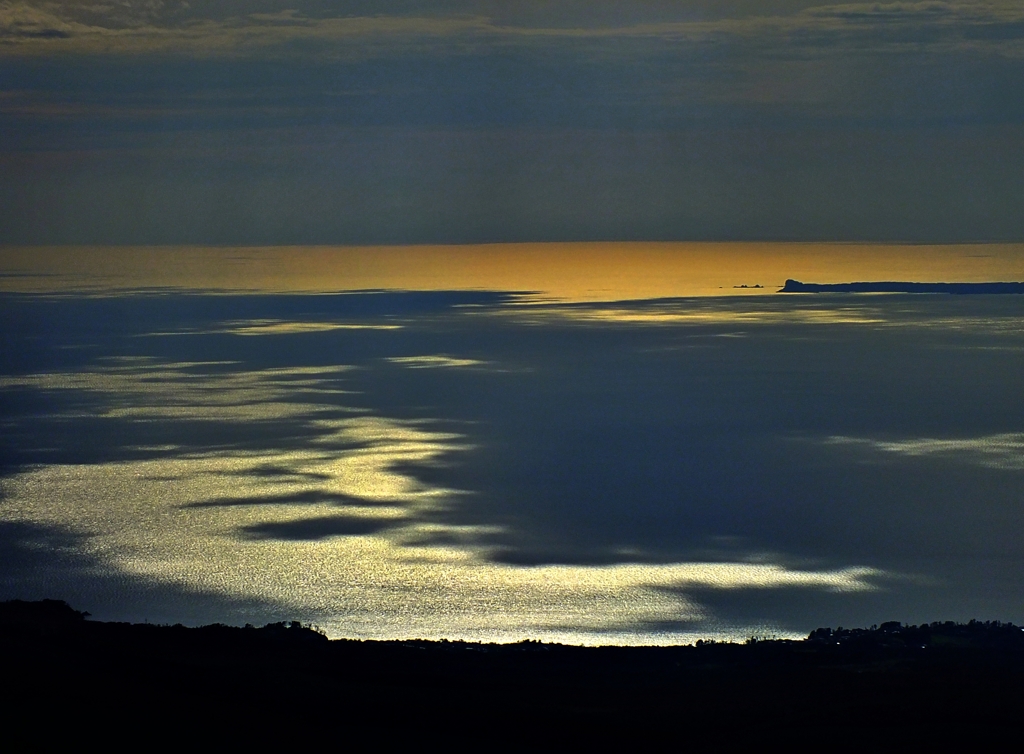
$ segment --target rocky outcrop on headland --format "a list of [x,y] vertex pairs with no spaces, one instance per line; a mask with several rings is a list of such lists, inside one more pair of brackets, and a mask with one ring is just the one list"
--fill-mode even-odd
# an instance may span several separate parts
[[779,293],[914,293],[918,294],[935,293],[967,295],[972,294],[1024,294],[1024,283],[1020,282],[950,283],[892,282],[858,282],[834,284],[805,283],[788,278]]

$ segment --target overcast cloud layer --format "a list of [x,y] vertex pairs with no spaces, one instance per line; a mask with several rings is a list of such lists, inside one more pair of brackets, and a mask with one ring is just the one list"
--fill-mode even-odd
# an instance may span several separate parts
[[930,240],[1017,239],[1024,237],[1020,197],[1024,195],[1024,8],[1013,2],[822,3],[797,0],[762,2],[471,2],[16,2],[2,1],[0,14],[0,243],[327,243],[605,239],[797,238]]

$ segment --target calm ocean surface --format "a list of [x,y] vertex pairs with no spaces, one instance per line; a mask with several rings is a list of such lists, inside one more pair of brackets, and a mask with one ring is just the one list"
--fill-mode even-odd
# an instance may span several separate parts
[[590,644],[688,643],[698,638],[801,635],[818,626],[975,619],[1024,620],[1024,296],[776,294],[786,278],[822,283],[879,280],[1024,281],[1024,245],[904,246],[837,244],[578,244],[440,247],[154,248],[0,248],[0,599],[57,597],[102,619],[201,624],[303,620],[339,637],[516,640],[527,638]]

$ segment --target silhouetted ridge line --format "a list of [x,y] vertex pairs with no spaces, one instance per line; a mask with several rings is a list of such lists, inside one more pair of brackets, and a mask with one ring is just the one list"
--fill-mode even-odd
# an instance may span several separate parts
[[687,740],[717,746],[727,739],[761,746],[766,731],[805,737],[819,748],[823,731],[890,742],[895,732],[919,748],[945,749],[951,733],[968,730],[974,749],[980,736],[1003,726],[1019,730],[1020,700],[1024,694],[1024,630],[1002,622],[938,623],[913,626],[892,622],[868,629],[816,629],[803,641],[751,639],[744,643],[706,641],[694,646],[626,647],[578,647],[528,641],[506,645],[442,641],[330,641],[315,629],[296,622],[273,623],[263,628],[216,625],[195,628],[91,621],[61,601],[0,603],[0,656],[7,690],[5,735],[40,735],[39,711],[79,737],[84,729],[97,738],[180,733],[187,745],[215,733],[231,740],[294,742],[304,730],[344,735],[359,731],[450,741],[453,729],[534,743],[562,736],[607,748],[610,740],[633,744],[646,733],[656,740],[685,731]]
[[271,623],[259,629],[249,624],[243,627],[215,624],[192,628],[176,625],[112,623],[86,620],[91,614],[75,610],[64,601],[48,599],[34,602],[18,600],[0,602],[0,635],[42,633],[51,637],[62,634],[87,632],[94,636],[116,633],[123,638],[132,632],[137,640],[145,641],[158,635],[182,637],[189,634],[194,640],[215,636],[221,638],[289,640],[315,644],[346,643],[445,649],[461,647],[498,652],[512,649],[527,650],[564,650],[598,653],[606,649],[621,652],[649,653],[653,650],[677,650],[717,646],[745,647],[773,645],[780,649],[796,645],[813,646],[830,645],[885,648],[945,646],[1012,649],[1024,652],[1024,628],[1008,622],[971,620],[967,624],[950,621],[913,625],[892,621],[865,628],[817,628],[802,640],[749,638],[742,644],[714,640],[698,641],[694,647],[669,645],[661,647],[636,648],[616,646],[584,648],[526,639],[514,644],[490,644],[460,641],[415,639],[390,641],[341,639],[330,641],[320,629],[294,621]]
[[832,284],[805,283],[788,278],[779,293],[937,293],[967,295],[972,294],[1024,294],[1024,282],[954,283],[932,283],[884,281],[876,282],[859,282]]

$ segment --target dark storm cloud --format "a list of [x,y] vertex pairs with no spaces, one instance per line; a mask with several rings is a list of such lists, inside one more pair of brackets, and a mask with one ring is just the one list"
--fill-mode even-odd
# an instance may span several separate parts
[[593,3],[193,3],[5,2],[0,2],[1,242],[323,243],[622,238],[847,238],[937,240],[1023,237],[1024,227],[1012,197],[1021,195],[1024,61],[1024,10],[1012,3]]

